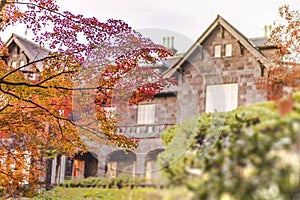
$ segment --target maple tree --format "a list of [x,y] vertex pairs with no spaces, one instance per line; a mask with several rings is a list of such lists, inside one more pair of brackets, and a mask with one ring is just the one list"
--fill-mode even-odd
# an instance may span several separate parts
[[[9,56],[5,43],[1,40],[0,81],[0,175],[0,187],[4,188],[5,192],[11,195],[16,192],[21,183],[28,182],[32,187],[38,182],[45,165],[44,158],[56,156],[58,154],[73,155],[77,152],[85,150],[85,140],[101,143],[110,143],[128,150],[132,150],[137,147],[139,139],[127,137],[117,133],[117,125],[120,118],[104,107],[136,104],[141,101],[151,98],[165,86],[171,83],[159,77],[159,72],[153,71],[151,67],[140,67],[139,62],[152,63],[159,59],[172,54],[160,45],[154,44],[150,39],[144,38],[123,21],[110,19],[106,22],[101,22],[95,18],[87,18],[82,15],[75,15],[68,11],[61,12],[56,0],[17,0],[15,1],[6,1],[2,10],[1,31],[5,31],[8,26],[23,24],[34,33],[34,41],[40,45],[51,49],[49,55],[39,60],[35,60],[17,68],[9,67],[5,61],[5,57]],[[44,67],[37,80],[31,81],[25,78],[21,70],[28,66],[34,66],[42,62]]]
[[268,43],[271,44],[276,45],[277,49],[272,60],[272,65],[268,68],[267,76],[260,80],[258,86],[266,92],[268,100],[279,100],[286,97],[289,102],[281,102],[279,108],[281,109],[283,105],[286,105],[287,103],[291,104],[291,94],[295,89],[299,87],[300,69],[299,65],[300,51],[300,32],[299,28],[300,24],[300,15],[299,11],[295,10],[291,10],[287,4],[279,8],[279,14],[280,18],[275,23],[275,27],[272,31]]

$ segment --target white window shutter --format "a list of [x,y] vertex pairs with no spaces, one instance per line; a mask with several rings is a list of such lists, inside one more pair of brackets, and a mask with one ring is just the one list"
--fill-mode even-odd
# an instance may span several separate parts
[[148,124],[154,124],[155,114],[155,105],[153,104],[151,105],[149,105],[148,108],[148,113],[147,117],[148,119],[147,120]]
[[216,58],[220,58],[221,56],[221,45],[215,45],[214,48],[214,57]]
[[143,124],[144,116],[144,112],[145,114],[144,110],[144,106],[143,105],[139,105],[138,107],[138,111],[137,122],[139,124]]
[[154,123],[155,115],[155,104],[147,104],[143,105],[139,105],[138,108],[138,116],[137,123],[140,124],[152,124]]
[[208,85],[206,91],[206,112],[209,113],[217,111],[218,112],[226,112],[234,109],[237,108],[238,104],[238,85],[237,83],[234,83],[230,84],[212,85]]
[[238,85],[236,84],[226,84],[226,87],[224,88],[225,94],[225,111],[229,111],[235,109],[237,107],[238,103]]
[[226,44],[225,47],[225,56],[232,56],[232,44]]

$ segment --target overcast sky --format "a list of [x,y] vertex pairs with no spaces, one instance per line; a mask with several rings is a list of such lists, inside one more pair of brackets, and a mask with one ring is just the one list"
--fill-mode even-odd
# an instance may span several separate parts
[[[145,30],[155,30],[156,34],[155,42],[162,43],[162,37],[169,36],[174,33],[175,37],[175,47],[180,39],[176,34],[181,34],[182,36],[194,41],[198,38],[209,25],[214,21],[218,14],[224,18],[247,37],[259,37],[264,35],[263,27],[273,23],[278,16],[278,8],[284,4],[289,5],[293,9],[300,10],[300,0],[253,0],[249,1],[235,0],[208,0],[206,1],[196,0],[110,0],[58,0],[61,6],[62,10],[69,10],[77,14],[83,14],[90,17],[95,16],[101,21],[105,21],[110,18],[118,19],[122,19],[135,29],[145,32]],[[7,38],[12,31],[24,37],[25,32],[24,28],[14,28],[9,30],[5,33],[1,33],[1,37]],[[169,29],[170,33],[163,31]]]

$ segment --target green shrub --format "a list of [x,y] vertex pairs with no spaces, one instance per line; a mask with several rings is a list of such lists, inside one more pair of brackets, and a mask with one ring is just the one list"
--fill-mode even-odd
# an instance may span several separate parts
[[88,188],[92,187],[95,188],[95,187],[100,188],[118,188],[129,187],[133,185],[145,184],[145,179],[143,178],[138,177],[134,178],[124,175],[119,177],[109,179],[105,177],[91,177],[79,180],[71,180],[65,181],[62,185],[61,183],[61,187],[66,188],[73,188],[77,187]]
[[[240,108],[227,113],[205,114],[198,118],[196,129],[187,122],[163,133],[162,138],[167,145],[165,151],[158,155],[158,161],[163,168],[163,175],[168,178],[170,184],[175,185],[183,185],[196,195],[198,199],[219,199],[225,197],[236,199],[292,199],[294,194],[295,188],[298,187],[299,152],[300,134],[300,98],[295,98],[294,109],[281,118],[273,102],[262,103]],[[188,146],[185,152],[179,145]]]

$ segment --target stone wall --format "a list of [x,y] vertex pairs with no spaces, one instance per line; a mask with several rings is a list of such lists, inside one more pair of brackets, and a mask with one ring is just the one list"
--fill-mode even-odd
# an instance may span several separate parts
[[[164,147],[160,138],[144,138],[140,143],[137,149],[133,152],[136,156],[136,175],[139,176],[144,176],[145,172],[146,162],[147,155],[151,152],[155,150],[164,149]],[[97,154],[98,164],[98,171],[97,176],[105,176],[106,172],[107,162],[108,156],[112,153],[121,149],[106,145],[102,145],[102,146],[98,148],[99,149],[93,152]]]
[[[249,51],[239,44],[239,42],[225,30],[218,28],[212,33],[208,39],[203,42],[202,47],[199,47],[187,60],[183,65],[181,73],[184,75],[179,81],[179,85],[190,85],[191,90],[187,92],[186,90],[180,91],[178,97],[184,101],[190,100],[191,95],[196,98],[199,105],[197,112],[205,112],[206,86],[213,84],[238,83],[238,106],[243,106],[258,102],[265,100],[264,99],[260,92],[256,89],[255,79],[263,75],[260,64],[256,59]],[[214,58],[214,45],[222,45],[222,50],[221,55],[224,55],[224,48],[225,44],[232,44],[232,56],[226,57]]]

